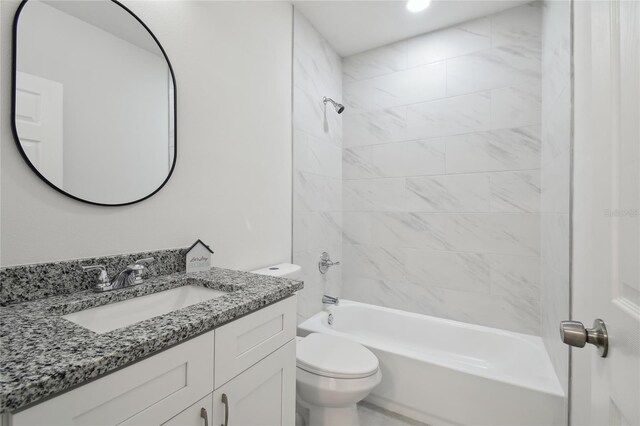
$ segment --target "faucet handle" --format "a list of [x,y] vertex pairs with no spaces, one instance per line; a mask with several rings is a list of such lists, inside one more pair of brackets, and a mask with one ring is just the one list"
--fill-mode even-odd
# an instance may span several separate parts
[[110,282],[106,269],[104,265],[92,265],[88,266],[82,266],[83,271],[87,272],[88,271],[96,270],[100,270],[100,273],[98,279],[99,284],[109,284]]
[[149,263],[154,261],[154,257],[149,257],[147,258],[139,259],[134,261],[134,263],[128,266],[127,269],[133,272],[135,278],[133,284],[138,284],[142,283],[142,272],[146,269],[143,263]]
[[127,269],[135,271],[137,271],[145,269],[145,267],[142,263],[149,263],[155,260],[152,256],[147,258],[139,259],[134,261],[132,264],[128,265]]
[[335,266],[340,265],[339,261],[333,262],[335,261],[331,261],[329,253],[325,252],[324,251],[321,255],[319,263],[318,261],[318,266],[320,273],[325,274],[326,274],[328,270],[331,266]]
[[134,265],[136,265],[144,263],[149,263],[155,260],[154,257],[149,257],[147,258],[139,259],[135,261],[134,260]]

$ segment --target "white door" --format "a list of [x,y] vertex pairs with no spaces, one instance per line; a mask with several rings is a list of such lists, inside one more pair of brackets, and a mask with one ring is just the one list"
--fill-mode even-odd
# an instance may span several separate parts
[[575,1],[574,6],[574,48],[575,102],[573,240],[572,288],[573,318],[590,328],[594,318],[602,318],[608,330],[609,354],[603,359],[591,344],[582,349],[572,348],[572,387],[571,406],[572,424],[611,425],[640,425],[640,134],[640,1]]
[[16,107],[15,122],[18,135],[23,150],[31,162],[45,178],[59,188],[63,189],[63,84],[19,71],[16,76]]
[[213,406],[212,425],[233,426],[292,426],[295,422],[295,385],[296,363],[295,340],[293,340],[220,387],[213,394]]

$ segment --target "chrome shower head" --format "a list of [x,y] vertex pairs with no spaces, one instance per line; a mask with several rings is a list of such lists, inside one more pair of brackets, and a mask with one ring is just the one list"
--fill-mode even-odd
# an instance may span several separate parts
[[334,107],[337,113],[340,114],[344,111],[345,108],[344,105],[338,103],[331,99],[332,98],[323,97],[323,103],[326,105],[327,102],[330,102]]

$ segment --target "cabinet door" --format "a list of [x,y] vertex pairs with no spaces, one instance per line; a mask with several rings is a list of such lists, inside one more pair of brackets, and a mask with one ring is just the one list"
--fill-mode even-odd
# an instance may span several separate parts
[[296,331],[296,296],[294,295],[241,318],[235,320],[215,330],[215,389],[216,389],[273,352],[295,337]]
[[213,395],[209,394],[196,403],[161,425],[162,426],[211,426],[211,420],[213,400]]
[[213,408],[212,425],[233,426],[266,426],[293,425],[295,421],[295,383],[296,363],[295,340],[291,340],[279,349],[222,386],[213,393]]

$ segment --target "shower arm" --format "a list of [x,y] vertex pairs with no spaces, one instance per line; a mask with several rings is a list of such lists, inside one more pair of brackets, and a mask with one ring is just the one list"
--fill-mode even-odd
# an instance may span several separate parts
[[331,104],[335,107],[337,107],[337,101],[336,103],[333,99],[325,97],[323,97],[323,103],[326,104],[328,102],[333,103]]

